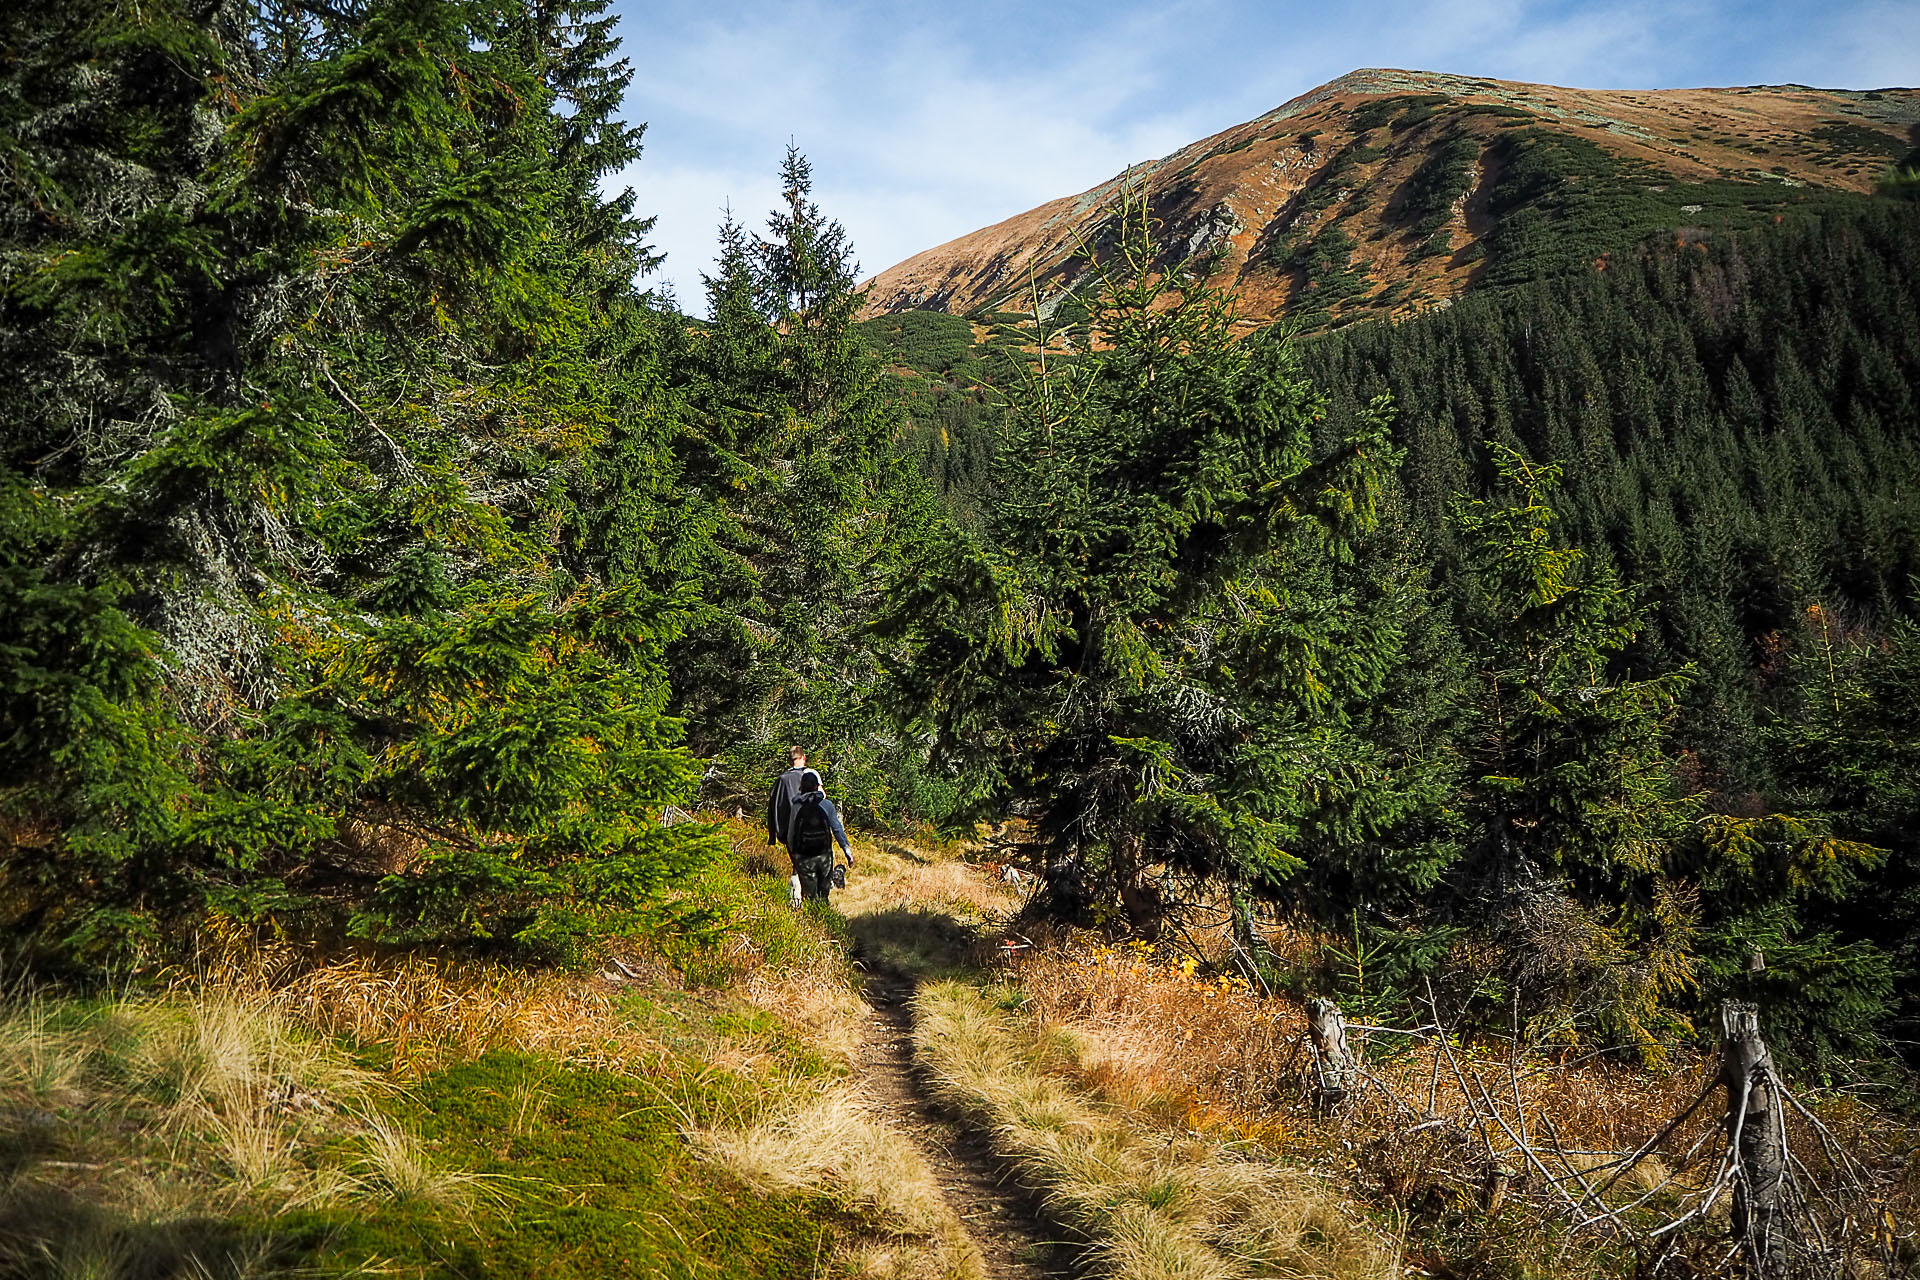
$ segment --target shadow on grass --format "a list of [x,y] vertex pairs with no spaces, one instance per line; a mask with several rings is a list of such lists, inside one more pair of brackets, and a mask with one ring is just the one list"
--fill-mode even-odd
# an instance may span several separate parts
[[846,926],[857,961],[871,973],[883,973],[915,982],[948,978],[978,977],[987,965],[993,948],[976,930],[947,913],[934,910],[898,907],[846,917]]
[[896,840],[883,840],[882,849],[887,853],[919,866],[932,866],[934,861],[924,856],[907,843]]
[[108,1280],[229,1280],[268,1274],[284,1261],[260,1234],[233,1223],[207,1218],[184,1218],[158,1222],[131,1219],[58,1187],[31,1180],[26,1167],[21,1166],[0,1185],[0,1275],[8,1278],[88,1276]]
[[57,1119],[49,1112],[34,1110],[0,1117],[0,1185],[10,1189],[19,1176],[29,1171],[35,1163],[57,1157],[60,1151]]

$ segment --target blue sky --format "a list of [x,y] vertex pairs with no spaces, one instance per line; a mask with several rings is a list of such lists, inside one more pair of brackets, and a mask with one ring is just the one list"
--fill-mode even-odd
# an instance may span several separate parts
[[777,165],[790,138],[812,159],[818,202],[846,225],[868,276],[920,250],[1104,180],[1126,167],[1245,120],[1356,67],[1398,67],[1594,88],[1655,88],[1791,82],[1848,89],[1920,84],[1920,0],[1836,0],[1832,3],[1713,3],[1702,0],[1616,0],[1610,3],[1463,0],[1285,3],[1221,0],[923,3],[775,3],[614,0],[635,77],[626,101],[627,119],[648,123],[645,155],[620,181],[637,189],[639,210],[659,215],[653,242],[669,256],[662,273],[688,311],[704,312],[701,272],[708,269],[723,205],[759,229],[775,197]]

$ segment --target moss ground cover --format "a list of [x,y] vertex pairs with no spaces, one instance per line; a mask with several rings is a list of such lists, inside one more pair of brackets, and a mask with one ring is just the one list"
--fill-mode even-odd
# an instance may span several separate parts
[[423,1079],[400,1107],[438,1157],[480,1174],[487,1190],[462,1209],[401,1200],[375,1213],[316,1212],[295,1225],[316,1266],[343,1269],[377,1257],[402,1273],[434,1277],[634,1277],[716,1275],[780,1277],[811,1274],[834,1249],[837,1209],[821,1197],[757,1192],[692,1152],[680,1135],[687,1118],[706,1119],[751,1102],[741,1083],[710,1071],[638,1076],[600,1070],[562,1069],[552,1058],[497,1051]]

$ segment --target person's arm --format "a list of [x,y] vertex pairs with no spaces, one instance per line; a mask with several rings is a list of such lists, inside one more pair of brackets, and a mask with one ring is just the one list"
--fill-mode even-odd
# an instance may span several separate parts
[[854,861],[847,835],[837,809],[829,799],[823,802],[834,836],[847,859],[848,865],[852,866]]
[[780,835],[777,817],[778,803],[784,784],[783,778],[776,778],[768,797],[765,820],[768,845],[777,844]]

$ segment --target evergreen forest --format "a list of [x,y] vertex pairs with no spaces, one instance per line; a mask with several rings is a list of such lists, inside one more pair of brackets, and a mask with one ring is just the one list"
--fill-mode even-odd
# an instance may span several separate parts
[[[1217,917],[1226,950],[1199,959],[1253,992],[1333,997],[1364,1023],[1444,1011],[1469,1033],[1532,1024],[1560,1050],[1647,1068],[1712,1042],[1722,999],[1758,1000],[1786,1070],[1912,1098],[1920,991],[1920,212],[1901,186],[1699,239],[1660,229],[1602,259],[1501,277],[1442,311],[1313,334],[1236,328],[1233,297],[1164,259],[1149,212],[1136,208],[1101,253],[1064,341],[1006,314],[980,339],[965,319],[915,312],[864,319],[857,251],[789,147],[776,209],[718,227],[719,259],[698,300],[654,289],[646,192],[608,187],[642,156],[642,130],[617,115],[631,72],[604,1],[18,0],[0,14],[0,967],[24,980],[96,991],[190,966],[213,940],[569,968],[623,941],[680,954],[728,928],[728,903],[686,890],[730,857],[725,816],[755,817],[791,743],[804,745],[853,826],[981,843],[1031,884],[1022,921],[1180,953],[1198,921]],[[1277,923],[1314,939],[1309,953],[1274,951]]]

